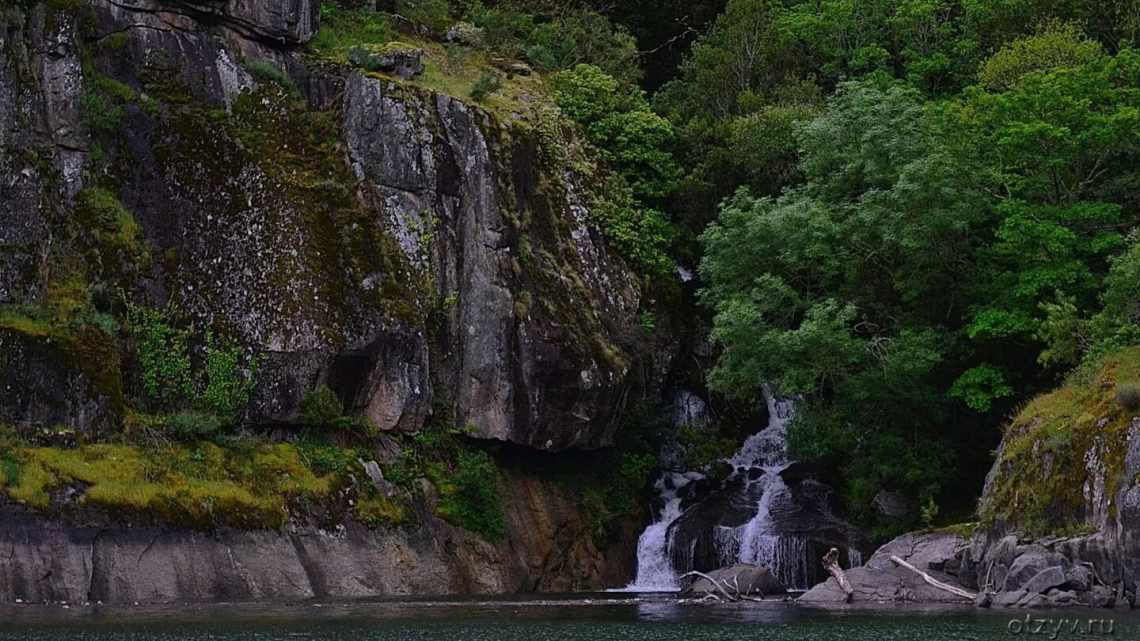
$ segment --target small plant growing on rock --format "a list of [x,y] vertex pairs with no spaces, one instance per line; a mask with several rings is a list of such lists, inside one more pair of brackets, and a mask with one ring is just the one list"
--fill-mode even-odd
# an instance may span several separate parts
[[492,71],[484,71],[472,88],[470,92],[470,98],[482,103],[487,97],[501,88],[502,82],[500,75]]
[[326,385],[322,385],[305,393],[301,403],[301,420],[307,425],[315,427],[333,425],[343,414],[343,405],[333,390]]
[[1116,391],[1116,400],[1122,407],[1130,411],[1135,411],[1140,410],[1140,383],[1129,383],[1118,385]]
[[256,60],[246,64],[245,68],[253,78],[259,82],[276,84],[290,94],[295,95],[299,94],[299,90],[291,78],[282,70],[270,62],[263,60]]

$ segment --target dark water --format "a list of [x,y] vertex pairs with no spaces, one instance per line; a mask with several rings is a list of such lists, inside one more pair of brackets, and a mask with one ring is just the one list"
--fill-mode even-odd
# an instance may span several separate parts
[[[407,641],[448,640],[471,641],[756,641],[779,640],[830,641],[988,641],[1019,638],[1072,639],[1106,638],[1140,640],[1140,618],[1128,612],[1070,610],[1032,613],[1030,617],[1048,622],[1024,624],[1025,611],[925,610],[916,608],[858,609],[828,612],[781,602],[714,605],[677,604],[672,598],[622,595],[575,596],[571,598],[531,598],[426,602],[392,601],[239,605],[63,608],[59,606],[0,606],[0,640],[85,641],[275,641],[280,640]],[[1106,620],[1089,629],[1089,618]]]

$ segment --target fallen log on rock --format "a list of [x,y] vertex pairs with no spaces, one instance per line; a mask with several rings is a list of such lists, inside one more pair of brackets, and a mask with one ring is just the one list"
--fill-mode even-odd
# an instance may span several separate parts
[[[762,602],[762,598],[755,598],[747,595],[748,589],[742,589],[739,583],[739,575],[734,575],[732,584],[726,579],[719,580],[714,577],[699,571],[691,571],[679,576],[681,580],[694,576],[698,577],[706,581],[729,602],[735,602],[743,600],[757,602]],[[714,592],[710,592],[700,599],[702,602],[710,597],[719,599]]]
[[911,571],[921,576],[926,583],[936,588],[972,601],[977,600],[977,594],[969,591],[963,588],[945,583],[936,579],[896,555],[892,555],[888,558],[895,564]]
[[845,595],[845,602],[850,603],[852,599],[854,591],[844,571],[839,563],[839,550],[833,546],[822,558],[822,565],[836,580]]

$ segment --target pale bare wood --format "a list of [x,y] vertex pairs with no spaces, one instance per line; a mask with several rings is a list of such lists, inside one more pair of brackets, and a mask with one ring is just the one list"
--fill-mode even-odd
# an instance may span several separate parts
[[707,574],[697,571],[690,571],[680,576],[679,579],[684,579],[694,575],[709,581],[728,601],[738,601],[739,599],[730,595],[720,583]]
[[906,561],[895,555],[891,555],[890,560],[897,565],[920,575],[926,583],[936,588],[966,599],[972,600],[976,599],[977,594],[962,588],[945,583],[934,578]]
[[845,602],[850,603],[853,597],[853,589],[844,571],[839,563],[839,549],[832,547],[822,559],[822,565],[836,580],[838,584],[845,594]]

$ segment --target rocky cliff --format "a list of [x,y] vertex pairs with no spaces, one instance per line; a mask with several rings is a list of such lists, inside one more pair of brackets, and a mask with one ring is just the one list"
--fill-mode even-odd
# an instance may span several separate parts
[[[157,374],[147,374],[127,325],[131,316],[162,309],[183,327],[195,367],[209,368],[207,347],[222,336],[257,373],[239,412],[242,428],[287,438],[309,392],[328,387],[344,412],[390,434],[416,433],[429,422],[460,426],[473,442],[512,444],[512,452],[586,450],[610,447],[633,389],[652,399],[668,366],[668,350],[649,350],[636,335],[643,295],[637,278],[607,246],[590,213],[590,181],[559,150],[575,145],[573,129],[542,119],[540,109],[496,112],[419,84],[310,57],[304,45],[318,29],[318,5],[310,0],[103,0],[27,1],[0,8],[0,375],[0,422],[25,439],[117,440],[147,414],[178,409],[178,402],[141,401]],[[0,600],[148,600],[584,588],[616,583],[630,571],[629,540],[607,553],[593,544],[581,503],[540,474],[504,474],[506,537],[490,544],[433,516],[430,496],[419,496],[415,528],[370,530],[351,522],[338,531],[293,523],[284,531],[202,533],[157,525],[134,529],[112,519],[56,516],[5,503],[0,538],[8,562],[0,571]]]

